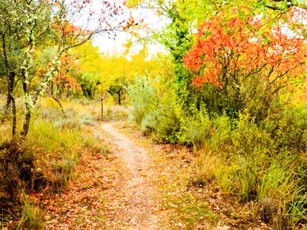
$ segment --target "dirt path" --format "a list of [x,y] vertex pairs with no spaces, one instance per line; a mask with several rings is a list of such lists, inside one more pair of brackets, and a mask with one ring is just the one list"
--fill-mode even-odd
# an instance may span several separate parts
[[264,224],[255,220],[248,205],[243,206],[226,194],[221,192],[212,185],[192,184],[191,175],[193,176],[193,154],[192,150],[183,146],[154,143],[127,123],[109,123],[93,127],[90,130],[94,138],[99,142],[97,151],[89,151],[85,148],[80,157],[80,161],[76,168],[76,178],[67,188],[55,195],[46,193],[36,194],[37,203],[44,209],[45,229],[90,230],[95,229],[118,230],[158,230],[212,229],[216,230],[237,229],[271,229]]
[[158,224],[158,218],[155,213],[156,211],[156,191],[154,187],[150,182],[150,174],[152,173],[150,167],[150,159],[145,149],[138,146],[127,137],[119,132],[114,126],[114,123],[103,124],[102,129],[108,134],[110,141],[118,147],[116,155],[118,158],[122,159],[129,171],[128,178],[126,178],[126,182],[121,189],[122,195],[124,199],[124,204],[111,204],[110,209],[113,209],[114,216],[117,220],[119,217],[123,229],[145,229],[150,230],[159,229]]

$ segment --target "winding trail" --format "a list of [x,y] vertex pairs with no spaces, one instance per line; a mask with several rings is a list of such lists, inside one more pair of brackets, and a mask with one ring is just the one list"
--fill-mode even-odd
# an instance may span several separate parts
[[129,138],[122,134],[114,127],[115,123],[107,123],[102,126],[102,128],[109,137],[110,139],[118,148],[116,155],[119,158],[124,162],[129,172],[129,175],[124,186],[121,190],[125,202],[123,204],[112,207],[116,216],[115,218],[120,218],[123,225],[121,229],[128,229],[151,230],[160,229],[158,223],[158,218],[156,214],[156,191],[154,187],[150,182],[150,176],[151,172],[150,165],[150,159],[145,149],[138,146],[129,139]]

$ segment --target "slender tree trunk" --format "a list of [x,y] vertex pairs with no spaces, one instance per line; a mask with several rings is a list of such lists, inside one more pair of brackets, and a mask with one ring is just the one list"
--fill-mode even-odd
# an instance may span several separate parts
[[20,133],[21,139],[26,139],[26,137],[28,133],[30,125],[31,115],[31,107],[33,103],[32,99],[28,93],[28,84],[26,80],[25,73],[23,73],[24,80],[23,81],[23,89],[25,97],[26,97],[25,102],[25,106],[26,108],[24,120],[22,129]]
[[56,98],[54,95],[50,95],[51,98],[57,102],[61,110],[62,114],[66,113],[64,111],[63,105],[61,103],[60,99]]
[[16,134],[17,119],[16,112],[16,104],[15,99],[13,95],[13,91],[15,82],[15,72],[11,72],[9,75],[8,82],[8,92],[7,111],[9,110],[10,105],[11,103],[12,115],[12,136],[13,138]]
[[122,89],[120,89],[116,92],[118,96],[118,105],[121,105],[121,93]]
[[6,44],[5,33],[3,33],[1,34],[2,44],[3,55],[5,67],[5,72],[7,80],[7,94],[6,109],[6,113],[9,110],[11,101],[10,92],[10,82],[9,73],[8,60],[6,48]]
[[103,121],[104,113],[104,96],[102,93],[101,98],[101,107],[100,116],[100,120]]
[[8,114],[11,106],[12,112],[12,136],[13,138],[16,134],[17,119],[16,114],[16,105],[15,100],[13,94],[14,87],[15,81],[15,72],[10,72],[9,74],[9,67],[6,44],[5,33],[2,33],[1,37],[2,39],[2,45],[5,68],[5,71],[7,79],[7,96],[6,109],[5,113]]
[[26,104],[26,112],[23,125],[21,132],[21,134],[20,134],[22,139],[25,139],[28,134],[29,129],[30,125],[31,117],[31,109],[28,104],[27,106]]
[[54,94],[54,82],[51,81],[50,84],[50,96],[52,97]]

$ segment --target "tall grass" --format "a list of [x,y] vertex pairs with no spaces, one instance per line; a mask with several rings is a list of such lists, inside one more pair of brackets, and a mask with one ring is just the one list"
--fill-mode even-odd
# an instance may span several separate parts
[[[293,117],[291,122],[295,127],[288,127],[284,125],[285,120],[289,123],[289,118],[285,117],[278,122],[282,123],[274,131],[279,134],[274,136],[272,130],[267,128],[268,123],[260,126],[247,116],[243,116],[235,125],[235,128],[229,129],[222,134],[221,142],[216,141],[221,135],[214,125],[215,121],[209,120],[207,130],[213,129],[209,136],[204,136],[204,141],[209,144],[199,152],[199,156],[196,165],[196,177],[200,180],[209,181],[213,181],[219,185],[221,189],[235,195],[239,201],[247,202],[256,201],[258,205],[258,216],[264,221],[270,224],[276,229],[281,229],[288,228],[299,225],[306,222],[306,196],[307,192],[306,181],[306,142],[303,138],[300,143],[290,139],[294,132],[299,133],[305,130],[305,122],[292,123]],[[229,127],[229,120],[223,119],[218,122],[226,122],[219,127]],[[286,139],[286,136],[290,138],[287,143],[280,144],[280,138]],[[288,116],[287,112],[284,116]]]
[[22,207],[21,212],[21,218],[18,226],[17,229],[24,229],[24,228],[37,230],[44,229],[45,223],[43,215],[43,213],[37,206],[30,203],[31,202],[26,201]]

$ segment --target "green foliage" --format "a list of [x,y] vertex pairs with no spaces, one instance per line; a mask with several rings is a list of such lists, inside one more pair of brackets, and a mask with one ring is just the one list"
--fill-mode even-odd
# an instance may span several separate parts
[[129,85],[127,89],[130,101],[131,101],[133,108],[131,112],[131,116],[132,120],[139,124],[141,124],[142,120],[144,119],[145,115],[152,111],[156,108],[158,100],[157,95],[157,91],[154,86],[154,82],[148,78],[143,78],[139,77],[141,78],[137,78],[133,84]]
[[257,172],[258,168],[257,162],[255,165],[255,159],[252,157],[248,157],[238,156],[230,162],[230,171],[228,172],[228,176],[230,176],[231,184],[227,190],[231,193],[237,196],[237,198],[241,201],[249,201],[255,199],[256,195],[257,181]]
[[139,124],[144,132],[149,132],[154,133],[157,137],[161,138],[166,141],[173,143],[178,141],[177,133],[180,128],[180,124],[178,115],[176,109],[176,95],[173,89],[167,87],[169,83],[167,81],[160,78],[153,79],[145,78],[138,78],[133,85],[128,86],[128,92],[130,100],[132,104],[132,108],[131,112],[132,120]]
[[247,112],[230,117],[228,110],[223,114],[209,113],[207,108],[203,105],[197,106],[197,100],[191,103],[188,111],[184,110],[173,86],[164,81],[138,79],[137,83],[131,86],[131,93],[132,111],[143,131],[153,133],[158,137],[168,141],[192,144],[195,150],[200,150],[196,166],[196,174],[194,179],[205,184],[209,182],[217,183],[222,190],[234,195],[240,202],[257,202],[259,218],[277,228],[284,226],[294,226],[306,220],[302,213],[306,213],[303,199],[306,195],[306,107],[286,105],[280,101],[273,104],[266,118],[260,122],[256,121],[255,117]]
[[223,162],[225,162],[225,159],[221,158],[223,157],[214,153],[201,150],[198,153],[199,155],[196,162],[195,169],[195,178],[197,182],[200,182],[204,184],[209,183],[215,180],[219,183],[221,187],[227,188],[230,186],[228,182],[229,182],[228,178],[222,177],[225,173],[226,171],[226,167],[223,167]]
[[298,153],[301,151],[307,151],[307,122],[306,118],[307,114],[307,107],[304,105],[295,107],[293,106],[289,106],[286,108],[283,106],[280,107],[278,112],[276,111],[275,113],[269,114],[264,124],[265,129],[269,132],[271,136],[274,140],[276,146],[280,149],[284,149],[290,151]]
[[129,110],[130,109],[123,106],[117,105],[113,105],[111,106],[106,106],[106,112],[103,118],[104,121],[115,121],[124,120],[128,118],[129,112],[128,112]]
[[40,112],[36,114],[36,119],[34,122],[32,130],[29,133],[28,139],[25,145],[26,148],[33,151],[35,160],[35,167],[40,169],[45,179],[52,183],[57,191],[62,187],[67,185],[73,178],[75,168],[78,164],[80,155],[84,149],[104,155],[108,151],[102,148],[100,144],[98,146],[98,140],[94,139],[82,129],[87,125],[92,125],[94,121],[93,116],[86,108],[89,105],[77,105],[71,106],[71,102],[66,101],[62,103],[70,108],[63,113],[58,109],[55,106],[50,100],[46,99],[40,103],[39,108]]
[[183,133],[185,134],[184,137],[183,141],[190,143],[193,145],[195,150],[198,150],[205,147],[206,143],[208,143],[211,136],[211,133],[213,128],[213,124],[208,115],[205,109],[201,109],[200,111],[193,116],[187,117],[184,122]]
[[290,219],[290,222],[294,224],[297,223],[302,222],[303,224],[307,222],[307,207],[306,209],[307,201],[307,195],[301,195],[303,196],[295,197],[295,201],[292,201],[289,209],[287,215]]
[[84,148],[90,150],[92,152],[101,156],[107,156],[110,152],[110,150],[108,146],[106,145],[101,145],[99,138],[101,137],[97,136],[95,139],[91,137],[87,136],[83,136],[82,141],[83,142],[82,144]]
[[[259,187],[258,192],[258,197],[260,204],[260,213],[261,217],[265,220],[272,221],[274,225],[278,227],[281,225],[292,225],[304,220],[300,214],[300,213],[305,212],[303,206],[297,205],[300,204],[295,201],[300,200],[307,194],[302,193],[302,187],[299,187],[297,177],[291,169],[297,168],[291,163],[296,161],[292,158],[287,156],[285,160],[280,158],[285,158],[284,156],[280,156],[276,158],[276,159],[262,175],[260,179]],[[270,207],[266,207],[269,200],[271,202]],[[292,210],[292,216],[287,214]],[[296,208],[295,211],[291,206]]]
[[269,151],[274,145],[269,135],[266,131],[259,128],[252,118],[248,115],[241,115],[239,120],[236,124],[237,128],[232,131],[231,136],[232,147],[235,154],[247,156],[253,153],[268,153],[273,154]]

